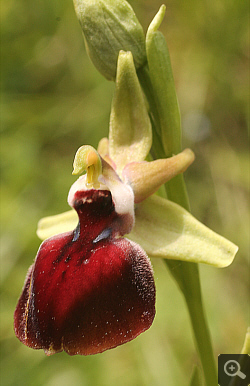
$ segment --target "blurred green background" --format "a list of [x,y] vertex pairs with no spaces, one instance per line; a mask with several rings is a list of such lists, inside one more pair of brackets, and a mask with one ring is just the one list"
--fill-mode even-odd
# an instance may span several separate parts
[[[68,209],[66,200],[69,187],[75,179],[71,174],[73,157],[78,147],[83,144],[97,145],[100,138],[107,135],[111,101],[114,85],[101,77],[87,57],[79,24],[76,18],[71,0],[10,0],[1,3],[1,84],[2,88],[1,125],[1,365],[1,385],[35,386],[110,386],[114,385],[129,386],[187,385],[197,358],[194,348],[188,315],[181,295],[162,261],[153,260],[157,290],[157,313],[152,328],[128,344],[95,356],[83,357],[60,353],[48,358],[42,351],[35,351],[22,345],[13,334],[13,313],[29,266],[32,262],[40,243],[35,233],[37,222],[43,216],[59,213]],[[196,154],[196,161],[185,174],[193,214],[210,227],[239,245],[240,249],[233,264],[225,269],[217,269],[201,265],[201,275],[203,294],[214,345],[215,354],[240,352],[247,326],[249,310],[247,296],[249,282],[248,245],[249,240],[247,98],[249,87],[248,58],[248,3],[243,1],[227,0],[204,1],[200,0],[168,0],[166,18],[161,28],[168,41],[182,116],[183,130],[183,147],[190,146]],[[159,0],[135,0],[131,3],[145,30],[161,4]]]

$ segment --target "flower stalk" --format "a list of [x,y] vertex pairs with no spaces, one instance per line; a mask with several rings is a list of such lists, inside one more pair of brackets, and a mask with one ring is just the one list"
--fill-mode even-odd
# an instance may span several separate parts
[[[158,141],[153,143],[153,158],[168,157],[181,151],[181,125],[179,108],[176,94],[169,53],[165,39],[158,29],[163,19],[165,11],[165,6],[161,6],[159,11],[150,25],[147,33],[146,42],[147,59],[148,65],[142,68],[139,73],[139,79],[147,97],[151,110],[154,134],[154,138],[160,136],[163,147],[161,149]],[[211,339],[203,305],[202,299],[198,265],[181,261],[164,260],[170,272],[175,279],[184,296],[189,313],[196,345],[199,355],[203,370],[204,376],[207,386],[212,386],[217,384],[217,377]],[[166,194],[168,199],[180,205],[190,212],[189,201],[183,175],[181,174],[168,181],[165,185]]]

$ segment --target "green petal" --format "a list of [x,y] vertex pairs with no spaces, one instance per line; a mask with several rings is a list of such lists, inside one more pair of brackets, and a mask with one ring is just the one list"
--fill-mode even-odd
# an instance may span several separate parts
[[155,195],[138,204],[136,211],[136,222],[133,231],[127,236],[132,240],[141,245],[149,256],[199,263],[204,263],[219,267],[225,267],[232,263],[234,257],[238,249],[238,247],[226,239],[212,231],[197,220],[188,212],[178,205],[170,201]]
[[115,93],[113,99],[110,120],[109,143],[109,154],[111,158],[117,166],[118,172],[121,171],[126,164],[133,161],[141,161],[145,159],[150,150],[152,143],[152,134],[151,125],[144,96],[142,92],[136,72],[131,52],[120,51],[118,59],[117,73]]
[[57,215],[46,217],[41,219],[38,224],[37,234],[40,239],[44,240],[52,236],[69,231],[71,231],[75,229],[78,223],[78,216],[75,210],[71,210]]

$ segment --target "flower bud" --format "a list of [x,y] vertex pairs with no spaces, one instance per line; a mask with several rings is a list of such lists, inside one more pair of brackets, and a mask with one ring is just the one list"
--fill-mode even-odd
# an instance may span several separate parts
[[139,22],[131,6],[125,0],[74,0],[75,10],[83,31],[87,50],[92,61],[101,74],[109,80],[114,80],[116,76],[117,59],[120,50],[131,51],[133,55],[136,68],[140,67],[146,62],[145,39],[142,27]]

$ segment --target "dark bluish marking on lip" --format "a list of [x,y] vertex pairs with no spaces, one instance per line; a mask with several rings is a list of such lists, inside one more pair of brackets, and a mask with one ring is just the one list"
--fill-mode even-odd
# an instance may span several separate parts
[[74,231],[74,235],[72,239],[72,243],[73,242],[77,241],[80,235],[80,221]]
[[102,240],[106,239],[111,236],[112,232],[112,228],[107,228],[103,230],[93,241],[93,243],[97,243]]

